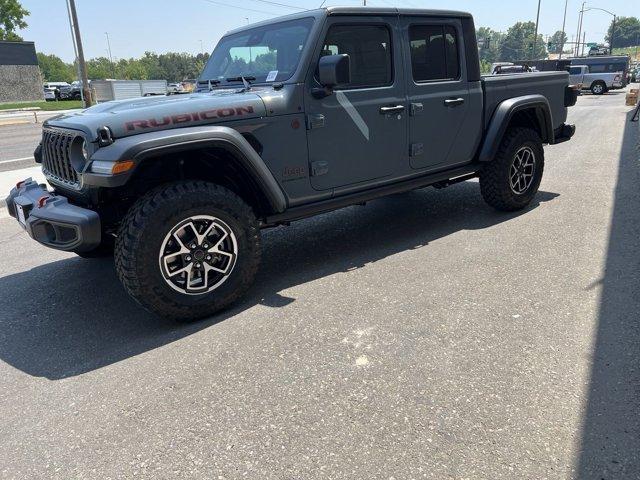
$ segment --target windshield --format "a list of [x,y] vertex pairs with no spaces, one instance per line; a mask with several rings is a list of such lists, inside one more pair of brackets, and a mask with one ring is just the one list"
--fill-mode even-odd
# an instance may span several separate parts
[[296,69],[314,19],[309,17],[255,28],[224,37],[220,40],[200,77],[200,81],[210,80],[219,82],[234,83],[241,81],[238,77],[242,76],[246,79],[256,83],[279,82],[289,79]]

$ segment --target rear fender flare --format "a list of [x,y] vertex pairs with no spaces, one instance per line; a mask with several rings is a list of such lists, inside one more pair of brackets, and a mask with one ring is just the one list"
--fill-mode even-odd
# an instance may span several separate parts
[[210,147],[220,147],[232,154],[259,187],[269,203],[272,210],[279,213],[284,211],[287,206],[286,198],[281,188],[262,159],[241,134],[232,128],[221,126],[200,126],[145,133],[118,139],[112,145],[99,149],[91,158],[91,162],[97,161],[112,162],[123,160],[134,160],[134,168],[125,173],[117,175],[105,175],[86,172],[83,176],[85,184],[112,187],[122,186],[129,180],[139,165],[148,159],[166,154]]
[[496,155],[503,138],[510,125],[513,118],[516,113],[527,110],[533,110],[540,127],[543,143],[554,143],[553,121],[551,115],[551,111],[547,98],[541,95],[527,95],[513,98],[502,101],[497,107],[492,117],[486,132],[484,141],[480,149],[478,160],[481,162],[487,162],[492,160]]

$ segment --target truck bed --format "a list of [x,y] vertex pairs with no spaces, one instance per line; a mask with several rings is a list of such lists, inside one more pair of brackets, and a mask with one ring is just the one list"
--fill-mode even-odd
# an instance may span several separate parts
[[486,129],[498,104],[504,100],[515,97],[536,94],[543,95],[549,102],[554,129],[560,127],[566,120],[566,109],[564,105],[565,88],[569,83],[569,72],[532,72],[507,75],[491,75],[483,76],[481,80],[484,96],[484,125]]

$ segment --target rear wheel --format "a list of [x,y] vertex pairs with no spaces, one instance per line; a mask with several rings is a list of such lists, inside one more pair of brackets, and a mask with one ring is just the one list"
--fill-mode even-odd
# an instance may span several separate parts
[[260,233],[256,219],[250,207],[234,193],[218,185],[202,182],[180,182],[160,187],[148,193],[133,206],[123,221],[116,242],[116,268],[118,275],[129,294],[147,309],[161,316],[178,320],[192,320],[210,315],[226,307],[241,296],[251,285],[260,262]]
[[594,82],[591,86],[591,92],[595,95],[601,95],[607,92],[607,88],[603,81],[602,83],[601,81],[596,81],[598,82]]
[[480,174],[480,183],[481,193],[484,199],[488,204],[501,211],[514,211],[526,207],[536,195],[542,178],[544,167],[544,152],[541,140],[537,132],[528,128],[513,128],[506,133],[496,156],[493,160],[486,164]]

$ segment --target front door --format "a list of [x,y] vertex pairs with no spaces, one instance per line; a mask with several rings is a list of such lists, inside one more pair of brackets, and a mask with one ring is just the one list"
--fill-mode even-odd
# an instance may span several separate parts
[[469,108],[469,92],[462,61],[462,25],[458,19],[429,19],[422,17],[404,17],[402,23],[407,64],[407,92],[410,105],[409,136],[410,164],[413,169],[437,169],[468,161],[468,156],[472,155],[473,141],[470,135],[465,136],[461,131]]
[[320,99],[314,98],[311,92],[314,87],[318,87],[317,73],[311,72],[307,83],[305,105],[307,114],[308,142],[311,182],[314,189],[323,190],[361,183],[390,176],[407,163],[407,111],[400,42],[396,40],[397,17],[330,17],[325,27],[322,44],[317,47],[314,66],[322,55],[346,54],[350,56],[351,84],[341,86],[330,95]]

